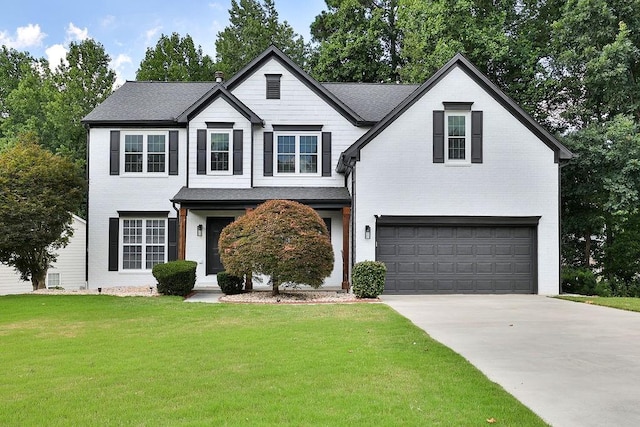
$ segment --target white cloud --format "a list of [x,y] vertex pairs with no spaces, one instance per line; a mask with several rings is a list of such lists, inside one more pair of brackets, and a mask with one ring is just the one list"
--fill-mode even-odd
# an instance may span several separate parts
[[124,54],[119,54],[116,58],[112,60],[110,65],[112,69],[116,72],[116,79],[114,87],[118,87],[125,83],[126,79],[123,75],[124,75],[126,71],[127,65],[132,65],[133,62],[131,56]]
[[116,19],[116,17],[112,15],[106,15],[101,21],[101,26],[104,27],[110,27],[115,23]]
[[38,24],[29,24],[26,26],[18,27],[14,36],[9,35],[6,31],[0,32],[0,44],[5,45],[11,48],[20,49],[39,46],[41,45],[43,40],[47,35],[47,34],[43,32]]
[[45,53],[49,62],[49,67],[53,72],[57,68],[62,60],[65,64],[67,63],[66,58],[67,50],[64,45],[60,44],[54,44],[46,49]]
[[220,3],[216,2],[213,2],[208,4],[209,8],[219,12],[226,12],[226,7],[224,6]]
[[87,26],[83,29],[76,26],[71,22],[70,22],[67,28],[66,32],[67,40],[70,41],[81,41],[86,40],[88,37],[89,39]]
[[145,32],[145,44],[148,45],[154,44],[156,40],[155,39],[157,34],[162,30],[162,26],[157,26],[155,27],[150,29]]

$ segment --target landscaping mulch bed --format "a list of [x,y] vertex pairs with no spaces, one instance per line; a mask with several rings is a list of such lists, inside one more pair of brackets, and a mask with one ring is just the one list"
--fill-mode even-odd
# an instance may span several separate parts
[[352,293],[329,291],[281,291],[279,295],[273,296],[271,291],[253,291],[234,295],[224,295],[219,298],[220,302],[237,303],[282,304],[304,304],[327,303],[346,303],[369,302],[380,302],[379,298],[358,298]]

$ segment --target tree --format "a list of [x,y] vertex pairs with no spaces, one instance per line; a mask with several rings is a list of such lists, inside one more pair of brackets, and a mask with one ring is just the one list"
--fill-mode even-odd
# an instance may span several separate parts
[[399,79],[399,69],[402,62],[400,51],[402,33],[397,24],[398,0],[326,0],[327,10],[317,16],[311,26],[312,41],[318,43],[310,58],[310,67],[312,75],[317,79],[323,81],[371,82],[394,81]]
[[196,48],[192,39],[188,34],[183,38],[175,32],[169,36],[162,34],[154,48],[147,48],[145,56],[136,73],[136,80],[163,81],[215,81],[215,67],[212,59],[208,55],[204,55],[200,46]]
[[639,207],[640,199],[640,133],[638,125],[630,116],[616,116],[612,120],[602,123],[594,123],[567,136],[563,141],[578,157],[562,169],[563,255],[565,264],[589,266],[591,259],[595,259],[609,279],[629,280],[636,274],[640,274],[638,259],[629,255],[637,249],[622,242],[640,241]]
[[0,122],[9,114],[5,106],[7,97],[13,90],[17,89],[18,85],[24,76],[32,70],[36,62],[27,52],[20,52],[12,48],[8,48],[4,45],[0,47]]
[[86,131],[80,121],[85,116],[112,93],[115,80],[115,73],[109,66],[110,58],[101,44],[91,39],[87,39],[80,42],[71,42],[66,58],[67,64],[61,63],[56,70],[54,77],[58,90],[53,99],[47,107],[47,120],[51,129],[52,139],[45,144],[54,152],[59,152],[67,155],[80,165],[84,166],[86,161]]
[[223,229],[219,241],[219,249],[221,260],[227,272],[240,277],[249,274],[262,274],[270,276],[274,295],[279,294],[279,286],[284,283],[307,284],[317,289],[333,269],[334,257],[328,231],[324,222],[312,208],[293,201],[279,200],[272,200],[264,203]]
[[230,17],[230,25],[218,33],[216,43],[217,68],[228,76],[232,76],[271,45],[275,45],[300,66],[304,67],[306,56],[306,50],[303,38],[294,32],[291,26],[286,21],[279,23],[278,14],[275,8],[274,0],[264,0],[264,4],[259,0],[232,0],[232,6],[229,11]]
[[565,128],[584,128],[594,121],[602,122],[611,119],[618,114],[631,114],[636,121],[640,120],[640,85],[637,80],[640,73],[640,33],[635,29],[640,28],[640,0],[568,0],[562,9],[562,16],[552,25],[552,52],[548,59],[549,67],[549,78],[554,84],[554,97],[550,100],[549,109],[562,111],[561,117]]
[[78,168],[67,159],[42,148],[38,145],[34,134],[20,135],[18,142],[0,152],[0,261],[15,268],[20,274],[23,280],[31,280],[34,290],[44,288],[46,273],[49,267],[56,259],[56,250],[66,245],[73,232],[71,212],[77,210],[83,198],[84,190],[84,181]]

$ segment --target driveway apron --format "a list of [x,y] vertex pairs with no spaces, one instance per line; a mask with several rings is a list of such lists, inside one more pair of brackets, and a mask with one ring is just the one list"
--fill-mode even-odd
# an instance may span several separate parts
[[640,426],[640,314],[587,304],[582,304],[534,295],[485,295],[409,296],[383,295],[382,300],[437,340],[462,355],[492,380],[500,385],[553,426]]

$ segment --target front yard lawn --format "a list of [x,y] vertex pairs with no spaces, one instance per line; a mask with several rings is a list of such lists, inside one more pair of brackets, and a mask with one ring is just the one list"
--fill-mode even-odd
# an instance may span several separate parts
[[458,355],[438,343],[383,304],[263,305],[187,304],[177,297],[45,296],[26,295],[0,297],[0,426],[132,425],[139,426],[222,425],[401,425],[484,426],[495,420],[495,426],[538,426],[546,423]]
[[590,297],[582,296],[559,296],[556,298],[572,301],[585,303],[598,305],[620,309],[631,311],[640,312],[640,298],[624,297],[600,297],[594,296]]

